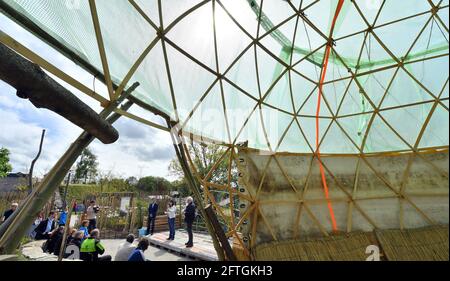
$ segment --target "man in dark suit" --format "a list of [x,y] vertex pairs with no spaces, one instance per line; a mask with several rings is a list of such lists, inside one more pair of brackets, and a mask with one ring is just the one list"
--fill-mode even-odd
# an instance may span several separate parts
[[35,230],[36,234],[35,239],[38,240],[44,240],[49,239],[49,234],[56,228],[56,224],[55,219],[56,215],[54,211],[50,212],[48,218],[44,220],[37,226]]
[[156,199],[153,199],[151,204],[149,205],[148,210],[147,230],[147,235],[153,235],[155,223],[156,218],[158,210],[158,205]]
[[193,247],[193,232],[192,228],[196,215],[196,207],[194,203],[193,202],[193,198],[189,196],[186,200],[187,205],[184,212],[185,217],[186,229],[188,233],[189,241],[185,244],[187,248],[189,248]]

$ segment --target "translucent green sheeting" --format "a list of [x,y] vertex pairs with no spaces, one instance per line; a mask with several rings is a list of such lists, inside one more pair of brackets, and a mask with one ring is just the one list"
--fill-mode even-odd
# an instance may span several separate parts
[[[139,81],[141,85],[135,96],[166,113],[183,125],[185,131],[226,143],[248,141],[250,147],[267,150],[309,153],[315,151],[318,84],[332,20],[338,1],[227,0],[216,1],[184,0],[162,0],[146,0],[124,1],[97,0],[96,5],[113,82],[119,85],[138,58],[152,42],[156,42],[129,82]],[[410,0],[406,1],[386,0],[346,0],[332,37],[333,49],[324,86],[319,126],[322,153],[372,153],[449,145],[448,34],[448,1]],[[102,67],[88,0],[1,0],[44,30],[52,37],[100,71]],[[155,26],[164,29],[165,40],[158,38]],[[147,20],[139,13],[138,9],[145,13]]]

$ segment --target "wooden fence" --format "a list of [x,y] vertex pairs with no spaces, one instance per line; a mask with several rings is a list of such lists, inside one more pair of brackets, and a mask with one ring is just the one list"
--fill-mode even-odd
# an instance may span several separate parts
[[[148,205],[150,202],[149,194],[126,192],[118,192],[114,193],[94,193],[86,195],[82,198],[66,198],[69,203],[72,199],[76,199],[78,204],[83,204],[86,208],[89,204],[90,200],[96,200],[96,204],[101,207],[97,217],[97,226],[100,230],[102,239],[120,239],[124,238],[130,233],[138,235],[139,230],[143,227],[147,227],[148,209]],[[9,192],[0,192],[0,215],[10,208],[11,203],[15,202],[21,204],[28,195],[29,192],[15,191]],[[169,231],[167,216],[163,213],[169,200],[167,197],[163,199],[158,199],[159,208],[157,218],[155,222],[155,232]],[[181,214],[182,206],[181,207],[182,200],[177,200],[177,208],[176,229],[185,228],[184,220]],[[203,218],[198,216],[195,221],[193,227],[194,231],[199,232],[208,232]],[[47,203],[42,211],[44,218],[54,207],[54,195],[53,198]],[[75,228],[79,228],[82,220],[85,218],[84,211],[77,213]],[[130,202],[125,211],[121,209],[121,201],[124,197],[130,198]]]

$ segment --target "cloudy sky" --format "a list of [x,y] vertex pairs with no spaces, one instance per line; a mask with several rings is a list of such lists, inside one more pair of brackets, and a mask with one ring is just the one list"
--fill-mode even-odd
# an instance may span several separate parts
[[[32,160],[37,153],[42,129],[47,130],[42,154],[35,167],[35,176],[41,176],[48,171],[82,131],[78,127],[56,114],[47,110],[35,108],[29,101],[18,98],[15,94],[15,89],[0,80],[0,147],[7,147],[11,153],[11,162],[14,172],[27,172]],[[111,172],[117,176],[126,177],[133,176],[140,177],[149,175],[165,177],[171,179],[168,172],[168,166],[171,159],[175,157],[169,134],[141,124],[127,118],[122,118],[113,125],[120,132],[120,139],[112,145],[104,145],[97,140],[90,146],[92,150],[98,157],[100,171],[105,172]],[[95,86],[95,90],[106,97],[107,93],[104,86],[72,62],[64,57],[4,16],[0,14],[0,29],[8,34],[49,61],[80,81],[91,89]],[[91,107],[98,112],[101,110],[99,103],[59,80],[55,79],[70,90]],[[133,106],[130,111],[154,122],[163,124],[160,118]]]

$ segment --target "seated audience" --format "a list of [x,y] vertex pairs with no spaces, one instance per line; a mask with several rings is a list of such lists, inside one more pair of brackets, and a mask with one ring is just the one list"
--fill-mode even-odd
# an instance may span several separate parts
[[136,248],[136,246],[133,246],[133,243],[135,239],[135,237],[133,234],[129,234],[127,237],[125,242],[121,243],[119,247],[116,255],[114,259],[114,261],[128,261],[128,259],[131,254]]
[[[83,242],[84,232],[80,231],[78,231],[74,233],[73,238],[66,246],[66,250],[68,246],[75,246],[78,248],[78,252],[76,253],[79,253],[81,248],[82,242]],[[66,253],[64,254],[64,258],[68,258],[70,256],[74,254],[73,251],[72,252]],[[79,257],[80,256],[77,256],[77,260]],[[67,252],[67,250],[65,251]]]
[[67,219],[68,212],[68,208],[66,207],[60,214],[59,216],[58,223],[59,226],[65,226]]
[[66,245],[67,245],[73,240],[75,235],[77,231],[77,229],[71,228],[69,228],[68,236],[66,241]]
[[59,255],[60,250],[64,233],[64,227],[60,226],[51,233],[47,243],[47,252],[51,254]]
[[50,234],[56,227],[55,216],[55,212],[51,211],[53,212],[50,212],[48,218],[40,222],[40,224],[36,227],[35,232],[36,233],[35,238],[37,240],[45,240],[50,238]]
[[137,247],[128,258],[128,261],[135,262],[142,262],[146,261],[146,259],[144,253],[148,248],[149,246],[149,241],[147,238],[143,237],[139,242],[138,246]]
[[81,224],[81,227],[79,229],[81,232],[82,230],[84,234],[84,238],[87,238],[89,234],[88,228],[89,222],[88,220],[83,220]]
[[101,242],[99,238],[101,232],[97,229],[91,230],[91,232],[89,237],[82,242],[81,246],[80,255],[80,259],[84,261],[92,262],[105,261],[111,261],[112,257],[110,255],[100,256],[104,254],[105,249]]

